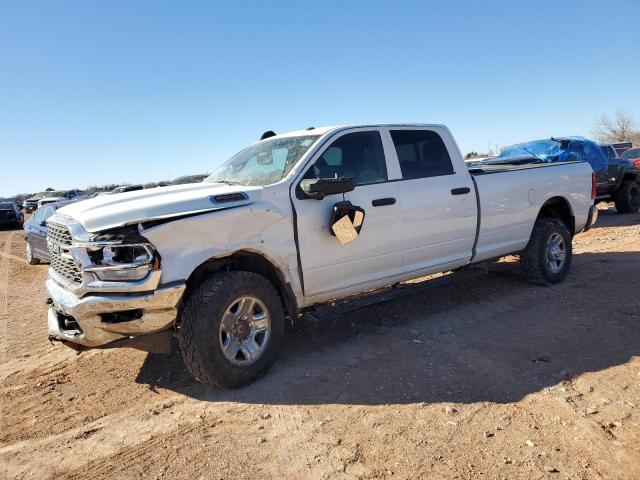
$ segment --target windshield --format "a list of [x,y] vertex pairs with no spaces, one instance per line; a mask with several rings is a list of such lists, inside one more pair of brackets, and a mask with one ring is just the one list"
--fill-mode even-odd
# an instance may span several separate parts
[[52,198],[62,197],[66,196],[67,191],[47,191],[49,192],[45,192],[45,194],[44,198]]
[[216,169],[205,181],[209,183],[225,183],[255,186],[262,186],[272,184],[281,180],[319,137],[319,135],[276,138],[261,141],[243,150]]
[[634,148],[632,149],[626,150],[620,157],[621,159],[625,159],[625,160],[629,159],[640,158],[640,148]]
[[14,207],[13,203],[5,202],[0,202],[0,210],[13,210],[14,208]]
[[561,143],[553,140],[539,140],[515,145],[508,147],[500,154],[498,158],[510,158],[529,157],[533,156],[541,160],[552,160],[558,157],[561,152]]

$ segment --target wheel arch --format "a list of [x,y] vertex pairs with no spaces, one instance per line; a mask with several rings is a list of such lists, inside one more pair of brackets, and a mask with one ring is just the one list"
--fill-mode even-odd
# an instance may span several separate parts
[[626,170],[628,171],[625,171],[622,177],[620,184],[621,184],[626,180],[632,180],[637,182],[640,178],[639,172],[631,170]]
[[286,315],[292,323],[297,318],[299,309],[296,297],[290,284],[278,266],[262,253],[249,250],[240,250],[231,254],[220,257],[213,257],[208,259],[195,268],[186,281],[186,289],[181,303],[184,303],[197,286],[206,278],[219,272],[240,271],[252,272],[261,275],[271,282],[278,292]]
[[569,230],[572,236],[575,234],[575,217],[570,202],[565,198],[560,196],[556,196],[545,201],[540,210],[537,218],[554,218],[562,221]]

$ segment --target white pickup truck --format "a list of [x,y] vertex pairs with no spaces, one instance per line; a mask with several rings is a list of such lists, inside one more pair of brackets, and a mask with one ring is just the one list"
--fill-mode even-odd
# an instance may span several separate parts
[[414,278],[449,271],[510,254],[519,254],[526,279],[548,285],[563,280],[570,266],[573,235],[588,228],[595,220],[595,181],[589,164],[581,162],[467,167],[448,128],[440,125],[365,125],[307,129],[266,138],[245,149],[222,165],[202,183],[158,188],[90,199],[61,208],[47,223],[51,264],[46,285],[50,295],[48,319],[49,337],[77,347],[132,346],[150,351],[163,347],[176,335],[187,367],[200,382],[234,388],[249,382],[269,369],[281,346],[286,322],[294,322],[305,312],[327,302],[380,289]]

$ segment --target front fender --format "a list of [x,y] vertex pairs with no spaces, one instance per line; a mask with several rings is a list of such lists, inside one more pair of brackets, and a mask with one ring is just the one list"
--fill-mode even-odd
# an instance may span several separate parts
[[177,220],[140,231],[154,246],[161,256],[162,284],[178,281],[185,281],[195,269],[210,259],[226,257],[238,251],[249,251],[262,255],[277,267],[290,285],[296,297],[301,298],[301,290],[297,267],[297,251],[293,236],[291,210],[275,208],[274,204],[259,203]]

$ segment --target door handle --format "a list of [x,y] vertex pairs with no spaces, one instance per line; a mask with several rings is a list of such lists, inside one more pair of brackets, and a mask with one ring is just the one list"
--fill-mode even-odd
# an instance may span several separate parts
[[375,207],[381,206],[392,205],[396,203],[396,199],[392,197],[388,197],[390,198],[384,198],[376,199],[372,201],[372,206]]
[[468,187],[460,187],[462,188],[457,188],[451,189],[451,194],[454,195],[461,195],[470,193],[470,188]]

